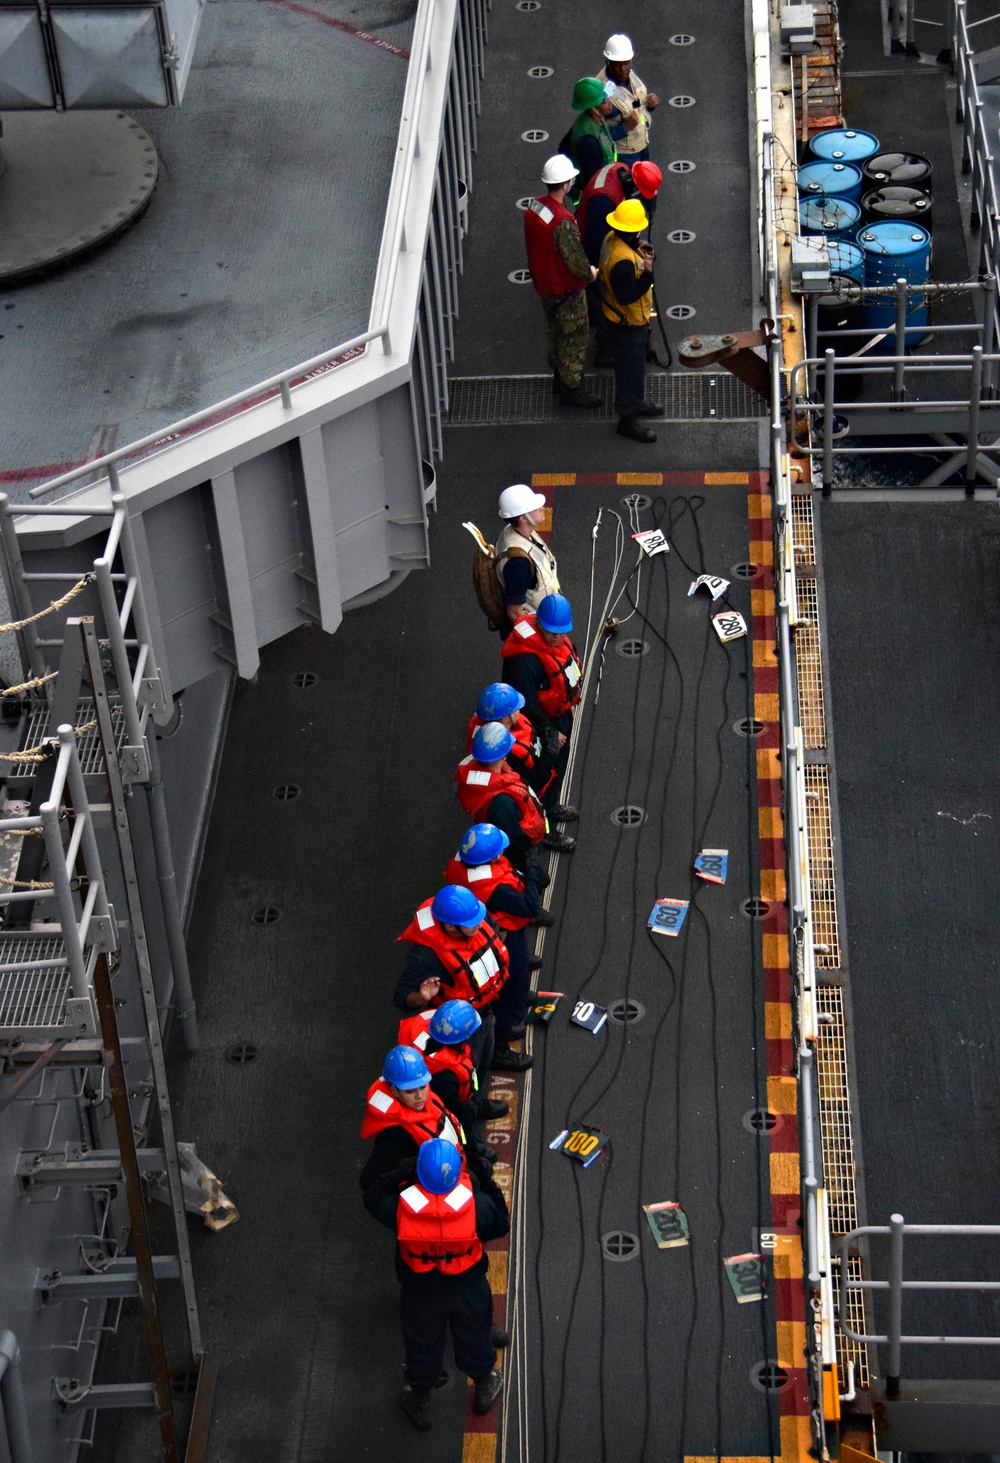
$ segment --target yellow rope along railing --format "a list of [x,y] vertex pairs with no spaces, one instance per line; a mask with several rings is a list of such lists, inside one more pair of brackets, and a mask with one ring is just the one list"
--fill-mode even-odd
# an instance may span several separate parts
[[0,633],[16,631],[25,627],[64,607],[83,591],[87,586],[93,582],[95,577],[91,572],[81,578],[65,595],[49,604],[46,608],[21,620],[0,624]]
[[[24,749],[16,753],[0,754],[0,761],[10,762],[15,764],[28,763],[39,763],[48,760],[58,746],[57,739],[41,743],[33,747]],[[89,722],[75,728],[75,735],[79,737],[96,728],[98,723],[96,718]]]
[[59,671],[54,671],[45,675],[39,676],[20,684],[9,687],[0,692],[0,697],[10,697],[25,691],[36,688],[57,677]]

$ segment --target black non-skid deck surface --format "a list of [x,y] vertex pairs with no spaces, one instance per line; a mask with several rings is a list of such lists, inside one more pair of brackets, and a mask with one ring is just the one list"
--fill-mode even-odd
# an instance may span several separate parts
[[[739,906],[754,891],[754,746],[732,729],[748,712],[749,641],[722,647],[711,628],[708,596],[686,597],[695,572],[722,572],[746,556],[745,488],[724,487],[667,496],[675,553],[644,564],[640,580],[617,607],[624,622],[618,637],[643,639],[648,653],[626,659],[608,642],[597,706],[589,706],[582,729],[573,793],[581,808],[579,849],[561,872],[555,904],[560,923],[546,938],[544,986],[566,994],[553,1023],[539,1038],[524,1166],[525,1243],[517,1259],[517,1322],[528,1382],[521,1415],[510,1405],[504,1458],[650,1460],[694,1454],[766,1455],[778,1450],[777,1421],[751,1380],[751,1369],[774,1351],[769,1307],[737,1305],[723,1270],[723,1257],[752,1250],[769,1211],[766,1150],[740,1119],[765,1101],[758,932]],[[556,492],[555,539],[574,583],[588,568],[590,529],[607,491],[567,488]],[[681,1202],[692,1226],[691,1247],[658,1251],[640,1206],[665,1200]],[[585,1170],[547,1144],[577,1121],[592,1124],[610,1136],[604,1156]],[[577,999],[608,1007],[618,1000],[637,1002],[643,1015],[627,1027],[609,1022],[596,1036],[569,1022]],[[648,934],[645,923],[657,896],[691,900],[687,925],[677,939]],[[702,885],[691,873],[692,858],[702,846],[730,849],[729,880],[723,888]],[[638,1253],[628,1262],[602,1259],[602,1236],[620,1230],[637,1237]],[[626,829],[612,822],[613,810],[628,803],[642,808],[646,822]],[[598,607],[610,569],[610,542],[597,560]],[[743,587],[732,598],[747,615],[750,595]]]
[[[1000,524],[996,503],[914,505],[834,503],[823,505],[821,527],[844,875],[844,893],[867,1223],[884,1225],[895,1210],[911,1223],[995,1224],[1000,1198],[1000,1105],[996,1089],[1000,1034],[996,997],[1000,898],[1000,781],[992,743],[1000,712],[997,581],[1000,570]],[[981,1335],[998,1334],[1000,1309],[996,1301],[968,1294],[962,1297],[907,1298],[903,1331]],[[917,1279],[985,1279],[995,1275],[996,1242],[913,1239],[907,1245],[907,1273]],[[996,1375],[991,1350],[924,1347],[904,1351],[905,1376]],[[876,1273],[884,1275],[885,1251],[875,1249]]]

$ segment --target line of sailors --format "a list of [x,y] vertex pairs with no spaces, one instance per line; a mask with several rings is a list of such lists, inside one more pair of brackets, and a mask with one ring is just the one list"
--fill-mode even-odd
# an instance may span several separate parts
[[409,951],[393,997],[401,1016],[397,1038],[367,1096],[361,1136],[374,1142],[359,1179],[368,1213],[396,1233],[396,1264],[405,1355],[402,1407],[419,1432],[431,1428],[431,1394],[448,1380],[443,1356],[450,1327],[456,1364],[474,1383],[473,1407],[484,1415],[494,1405],[503,1385],[495,1351],[507,1343],[507,1333],[495,1326],[484,1245],[508,1233],[506,1199],[492,1178],[496,1152],[484,1142],[486,1121],[507,1115],[508,1105],[486,1093],[490,1070],[522,1071],[533,1061],[512,1044],[524,1036],[532,970],[542,963],[528,956],[526,929],[555,922],[541,902],[549,877],[541,865],[542,849],[571,853],[576,842],[553,826],[577,818],[577,811],[557,800],[583,668],[571,638],[572,608],[558,590],[538,596],[529,590],[513,619],[501,650],[505,680],[485,687],[467,726],[467,752],[454,775],[458,800],[472,821],[445,869],[443,887],[421,904],[400,937]]

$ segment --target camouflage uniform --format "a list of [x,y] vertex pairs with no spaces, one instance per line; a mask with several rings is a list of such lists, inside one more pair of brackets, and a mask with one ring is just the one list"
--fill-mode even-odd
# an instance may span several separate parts
[[[567,389],[575,389],[580,386],[589,334],[589,324],[585,290],[567,296],[541,297],[548,328],[548,358],[550,367]],[[591,270],[575,221],[564,220],[555,229],[555,243],[567,266],[585,283],[591,280]]]

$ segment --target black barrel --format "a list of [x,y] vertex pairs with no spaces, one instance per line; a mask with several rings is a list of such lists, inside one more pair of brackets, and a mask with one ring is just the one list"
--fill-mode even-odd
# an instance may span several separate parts
[[[824,295],[818,299],[817,326],[817,354],[822,357],[827,349],[833,349],[838,358],[852,355],[864,346],[866,337],[854,335],[845,337],[837,332],[848,329],[861,329],[863,325],[863,307],[860,299],[855,303],[844,302],[834,295]],[[835,401],[840,402],[855,401],[862,390],[863,379],[860,375],[837,377]],[[858,282],[847,277],[833,276],[833,281],[844,286]],[[818,369],[819,389],[822,393],[823,368]]]
[[904,152],[883,152],[864,161],[861,165],[864,177],[874,188],[886,185],[913,187],[930,191],[931,185],[932,165],[929,159],[920,155]]
[[888,185],[865,192],[861,202],[866,221],[875,222],[890,220],[919,223],[930,230],[932,215],[932,199],[930,194],[922,189],[910,186]]

